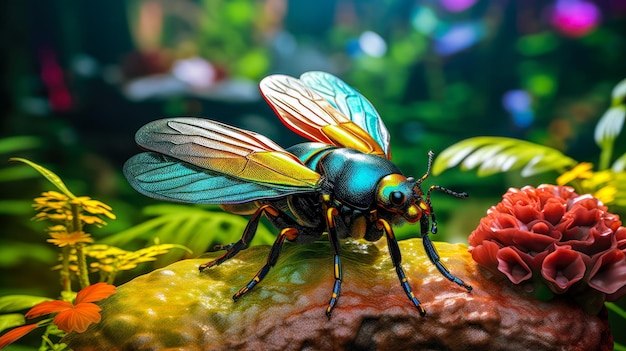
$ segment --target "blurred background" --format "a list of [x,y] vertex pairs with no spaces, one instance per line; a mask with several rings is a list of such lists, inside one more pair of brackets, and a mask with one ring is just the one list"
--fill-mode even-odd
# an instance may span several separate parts
[[[134,132],[146,122],[166,116],[202,116],[259,132],[285,147],[304,140],[282,126],[258,93],[257,84],[262,77],[274,73],[297,75],[310,70],[327,70],[362,92],[380,112],[392,136],[393,161],[408,175],[421,176],[425,170],[428,149],[437,153],[461,139],[482,135],[515,137],[556,148],[578,161],[597,162],[599,150],[593,140],[593,127],[610,104],[611,89],[626,76],[626,2],[622,0],[495,0],[308,0],[152,0],[76,1],[23,0],[1,2],[0,109],[0,215],[3,223],[0,239],[2,276],[13,276],[4,291],[30,291],[32,276],[14,277],[17,271],[34,270],[57,259],[53,249],[27,242],[43,242],[42,223],[30,222],[32,198],[52,187],[35,171],[6,162],[9,157],[25,157],[46,166],[61,176],[75,194],[88,195],[112,206],[118,218],[93,235],[103,237],[137,224],[142,218],[141,208],[157,202],[135,193],[123,177],[120,169],[127,158],[140,151],[134,142]],[[479,178],[474,173],[452,169],[428,181],[471,194],[470,200],[460,200],[437,194],[433,200],[443,227],[437,240],[464,241],[490,205],[496,204],[508,187],[554,183],[554,175],[523,179],[516,173]],[[616,156],[626,151],[623,134],[617,144]],[[50,285],[58,280],[45,268]]]

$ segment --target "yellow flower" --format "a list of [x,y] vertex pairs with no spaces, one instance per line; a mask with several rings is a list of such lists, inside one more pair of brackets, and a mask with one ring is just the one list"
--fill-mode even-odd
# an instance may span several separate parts
[[[103,216],[111,219],[115,219],[115,215],[111,211],[111,207],[97,200],[94,200],[87,196],[83,196],[72,199],[63,194],[54,191],[42,192],[42,196],[34,199],[33,207],[40,212],[35,215],[34,220],[49,220],[59,222],[66,224],[72,220],[74,214],[73,208],[77,209],[79,218],[83,223],[90,224],[94,224],[100,227],[108,224],[99,217]],[[83,211],[93,215],[86,215],[82,214]]]
[[593,164],[586,162],[581,162],[572,169],[564,173],[557,178],[557,185],[564,185],[576,179],[587,179],[593,176],[592,167],[593,169]]
[[68,213],[55,213],[39,212],[32,218],[35,220],[40,221],[45,220],[49,220],[59,222],[64,222],[71,220],[72,216]]
[[72,203],[80,205],[83,209],[85,211],[95,215],[103,215],[111,219],[115,219],[115,215],[111,212],[112,208],[100,201],[91,199],[91,198],[86,196],[82,196],[70,201]]
[[80,220],[85,223],[88,224],[93,224],[99,227],[101,227],[107,224],[107,223],[100,218],[96,216],[92,216],[80,215]]
[[593,194],[593,196],[600,200],[603,204],[609,204],[613,202],[618,191],[616,187],[612,186],[605,186],[600,189]]
[[42,210],[46,211],[51,210],[60,210],[68,207],[68,202],[69,198],[65,195],[61,193],[54,191],[42,192],[42,197],[35,198],[33,206],[36,210]]
[[56,245],[60,247],[68,246],[74,246],[79,243],[92,243],[93,241],[89,234],[85,233],[81,231],[81,232],[64,233],[58,232],[60,233],[50,233],[51,239],[47,239],[47,241]]
[[53,233],[63,232],[67,232],[67,228],[63,225],[55,225],[48,228],[47,229],[48,232]]

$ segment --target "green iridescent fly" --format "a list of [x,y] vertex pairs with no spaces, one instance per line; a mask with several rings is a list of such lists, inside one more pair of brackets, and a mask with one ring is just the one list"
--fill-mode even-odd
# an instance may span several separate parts
[[326,315],[330,315],[338,300],[342,279],[340,240],[349,237],[375,241],[385,236],[400,283],[406,294],[422,315],[426,312],[412,291],[401,264],[401,255],[392,227],[403,222],[414,223],[419,222],[424,246],[429,259],[447,279],[471,291],[471,287],[450,273],[442,263],[428,234],[430,224],[432,234],[436,232],[436,222],[430,199],[431,191],[438,190],[460,198],[468,195],[432,185],[425,193],[420,186],[429,175],[433,154],[429,153],[427,173],[419,178],[406,177],[390,160],[389,134],[378,113],[366,98],[335,76],[322,72],[307,72],[298,79],[282,75],[273,75],[261,80],[260,87],[262,94],[284,124],[295,132],[312,141],[284,149],[264,136],[211,120],[198,118],[167,118],[148,123],[137,132],[136,141],[142,147],[151,151],[134,156],[124,165],[124,172],[131,185],[140,192],[152,198],[190,203],[219,204],[226,211],[239,214],[250,214],[251,218],[240,240],[222,247],[226,252],[217,259],[200,266],[201,272],[232,257],[250,243],[255,234],[261,216],[266,216],[280,231],[270,251],[267,262],[247,285],[232,297],[237,300],[260,282],[276,262],[285,240],[308,244],[327,232],[334,255],[334,284]]

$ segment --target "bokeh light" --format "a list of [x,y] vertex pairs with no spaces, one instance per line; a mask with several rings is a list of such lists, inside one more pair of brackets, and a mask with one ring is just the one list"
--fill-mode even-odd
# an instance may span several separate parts
[[364,55],[376,58],[384,56],[387,51],[387,44],[383,38],[378,34],[372,31],[365,31],[357,38],[350,39],[346,44],[346,53],[352,57],[358,57]]
[[580,0],[557,0],[553,7],[549,8],[549,20],[552,26],[558,31],[564,35],[576,38],[584,36],[594,30],[600,22],[601,16],[598,6],[592,2]]
[[386,53],[387,49],[387,45],[384,39],[378,34],[372,31],[366,31],[361,34],[358,41],[362,51],[366,54],[373,57],[381,57]]
[[414,29],[418,32],[425,35],[429,35],[433,33],[439,24],[439,20],[436,15],[434,11],[429,7],[423,6],[417,6],[412,10],[411,20],[411,24]]
[[474,5],[477,1],[478,0],[439,0],[442,7],[451,12],[460,12],[466,10]]
[[435,50],[439,55],[446,56],[451,55],[468,48],[472,46],[483,38],[485,34],[485,28],[482,22],[475,21],[473,22],[455,23],[448,27],[437,32],[435,36]]
[[523,90],[510,90],[503,95],[502,104],[505,110],[511,114],[512,120],[515,125],[520,128],[526,128],[533,124],[534,114],[531,108],[532,98],[528,92]]
[[175,62],[172,69],[172,74],[180,80],[188,84],[192,87],[202,89],[207,88],[214,84],[217,76],[215,68],[205,59],[198,57],[194,57],[192,58],[180,60]]

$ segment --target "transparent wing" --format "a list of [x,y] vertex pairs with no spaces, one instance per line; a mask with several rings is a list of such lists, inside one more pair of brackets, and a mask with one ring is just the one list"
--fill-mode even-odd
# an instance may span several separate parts
[[136,142],[142,147],[183,161],[209,171],[245,181],[273,187],[288,188],[298,191],[317,189],[321,175],[303,165],[300,160],[267,138],[259,134],[234,127],[218,122],[200,118],[171,118],[153,121],[140,128],[136,135]]
[[124,166],[124,174],[133,188],[145,195],[159,200],[206,204],[237,204],[267,198],[272,198],[290,195],[311,190],[307,188],[303,189],[258,184],[231,177],[180,161],[176,159],[153,152],[145,152],[134,156],[127,161]]
[[333,75],[325,72],[314,71],[302,74],[300,80],[307,86],[322,96],[336,108],[357,125],[366,131],[380,146],[389,160],[390,156],[390,135],[380,116],[372,104],[360,93],[340,79]]
[[321,95],[307,86],[298,79],[283,75],[272,75],[263,79],[260,84],[260,89],[265,98],[284,124],[297,133],[313,141],[317,141],[332,145],[352,148],[368,154],[375,154],[383,157],[387,156],[379,144],[362,128],[356,124],[338,110]]

